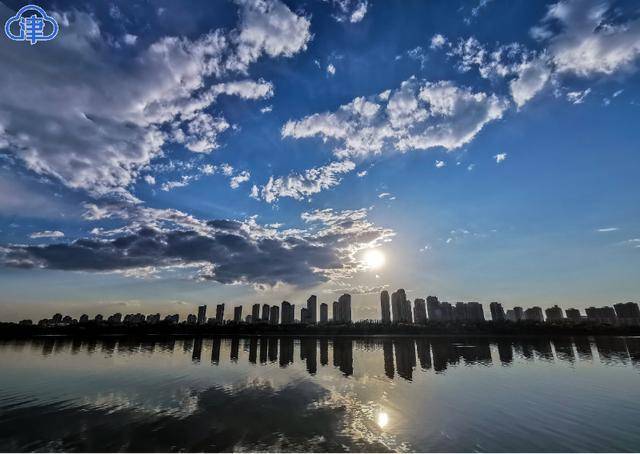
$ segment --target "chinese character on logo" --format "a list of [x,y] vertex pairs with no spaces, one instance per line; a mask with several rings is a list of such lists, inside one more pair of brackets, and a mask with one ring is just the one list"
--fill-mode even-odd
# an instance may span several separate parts
[[[48,41],[54,39],[58,33],[59,29],[58,24],[54,18],[48,15],[41,7],[34,5],[28,5],[23,7],[17,12],[15,16],[9,18],[5,24],[5,33],[7,37],[15,41],[27,41],[32,45],[40,41]],[[32,12],[34,14],[27,15]]]

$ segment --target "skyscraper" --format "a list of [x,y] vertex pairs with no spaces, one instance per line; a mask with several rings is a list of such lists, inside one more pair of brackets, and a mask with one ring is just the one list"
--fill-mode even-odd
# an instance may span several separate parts
[[309,319],[309,323],[313,324],[317,323],[317,299],[316,295],[312,295],[308,298],[307,303],[307,307]]
[[429,320],[433,321],[437,321],[441,320],[441,316],[442,316],[439,302],[437,296],[428,296],[426,301],[427,305],[427,311]]
[[[352,318],[351,317],[351,295],[345,293],[339,297],[337,307],[338,305],[338,310],[339,316],[338,321],[343,322],[351,322]],[[335,319],[335,313],[334,316]]]
[[234,322],[239,323],[242,321],[242,306],[238,306],[234,307]]
[[514,310],[516,321],[520,321],[524,319],[524,315],[523,308],[518,306],[517,306],[512,310]]
[[302,324],[308,324],[309,322],[309,318],[308,309],[303,307],[302,309],[301,307],[301,316],[300,320]]
[[215,320],[216,318],[216,323],[221,324],[224,322],[224,313],[225,305],[223,302],[222,304],[218,304],[216,307],[216,315]]
[[269,323],[273,325],[277,325],[279,323],[280,313],[280,309],[277,305],[273,305],[270,309],[270,316]]
[[493,321],[504,321],[506,317],[505,318],[505,313],[503,308],[501,304],[497,302],[491,302],[490,304],[490,308],[491,316]]
[[388,291],[384,290],[380,293],[381,309],[381,319],[382,323],[386,323],[387,324],[391,322],[390,307],[390,300]]
[[269,321],[270,311],[270,306],[267,304],[263,304],[262,309],[262,318],[261,316],[262,321],[267,322]]
[[332,305],[332,319],[334,322],[337,321],[339,316],[338,303],[337,301],[334,301]]
[[581,321],[582,318],[579,310],[574,308],[570,308],[565,311],[566,317],[566,318],[575,322],[580,321]]
[[618,303],[614,305],[614,308],[619,321],[623,324],[628,325],[640,325],[640,309],[637,303],[630,302],[625,303]]
[[287,301],[283,301],[281,305],[281,324],[293,324],[295,316],[294,310],[294,306]]
[[524,312],[524,319],[528,321],[544,322],[544,318],[542,308],[538,307],[539,306],[534,306],[534,307],[526,309]]
[[563,317],[562,309],[556,305],[553,306],[553,307],[545,309],[545,312],[547,321],[560,321],[564,318]]
[[198,307],[197,324],[199,325],[203,325],[205,324],[207,319],[206,317],[207,305],[203,305]]
[[261,304],[257,303],[252,305],[252,315],[251,313],[252,319],[252,323],[258,323],[260,320],[260,305]]
[[427,316],[425,303],[425,299],[415,299],[414,304],[414,322],[417,324],[426,324],[427,320]]
[[321,303],[320,306],[320,323],[324,323],[328,322],[328,305],[325,303]]

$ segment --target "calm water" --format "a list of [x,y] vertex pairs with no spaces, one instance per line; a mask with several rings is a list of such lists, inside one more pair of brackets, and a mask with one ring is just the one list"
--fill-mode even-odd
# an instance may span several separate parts
[[233,339],[187,338],[135,341],[115,338],[95,341],[54,338],[0,343],[0,451],[62,450],[67,451],[235,451],[239,450],[404,451],[640,451],[640,338],[519,338],[515,339],[457,338],[382,339],[264,338]]

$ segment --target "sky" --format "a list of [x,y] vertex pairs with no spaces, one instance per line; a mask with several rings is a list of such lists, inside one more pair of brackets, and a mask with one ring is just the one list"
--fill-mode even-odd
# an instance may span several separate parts
[[[352,294],[353,319],[379,318],[379,291],[404,288],[411,299],[435,294],[442,301],[480,301],[501,301],[506,308],[535,305],[579,308],[637,300],[640,293],[640,149],[640,6],[635,1],[571,0],[544,2],[492,0],[449,1],[312,0],[295,2],[278,0],[194,1],[127,0],[98,2],[44,1],[39,3],[61,26],[56,39],[32,45],[0,37],[0,303],[0,320],[40,319],[55,313],[193,313],[199,304],[227,303],[227,317],[237,304],[293,302],[299,309],[310,293],[329,304],[345,291]],[[0,4],[2,24],[23,5],[11,0]]]

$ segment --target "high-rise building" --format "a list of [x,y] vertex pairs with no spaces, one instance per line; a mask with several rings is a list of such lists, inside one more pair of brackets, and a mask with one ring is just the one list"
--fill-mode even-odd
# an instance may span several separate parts
[[544,321],[544,317],[542,309],[538,306],[534,306],[534,307],[526,309],[524,312],[524,319],[528,321],[542,322]]
[[512,310],[514,310],[516,321],[520,321],[524,319],[524,315],[523,308],[518,306],[517,306]]
[[312,295],[308,298],[307,303],[307,307],[310,323],[314,324],[317,323],[317,299],[316,295]]
[[511,322],[517,322],[518,320],[515,312],[513,309],[509,309],[506,313],[506,320],[507,320]]
[[566,317],[568,319],[575,322],[580,321],[581,321],[582,318],[579,310],[574,308],[570,308],[565,311]]
[[332,320],[335,321],[333,322],[338,321],[339,315],[338,305],[338,301],[334,301],[332,304]]
[[242,306],[238,306],[234,307],[234,322],[239,323],[242,321]]
[[304,307],[302,308],[301,309],[301,318],[300,320],[302,324],[306,324],[310,323],[310,319],[308,311],[308,309]]
[[561,321],[563,318],[563,314],[562,310],[559,306],[555,305],[553,307],[545,309],[546,319],[549,322],[557,321]]
[[619,321],[623,324],[628,325],[640,325],[640,309],[637,303],[630,302],[625,303],[618,303],[614,305],[614,308]]
[[389,294],[387,290],[383,290],[380,295],[381,309],[381,322],[387,324],[391,322],[390,305],[390,301]]
[[260,305],[261,304],[257,303],[252,305],[252,315],[251,313],[252,319],[252,323],[258,323],[260,320]]
[[263,304],[262,307],[262,321],[267,322],[269,321],[270,313],[270,306],[267,304]]
[[483,308],[481,303],[475,302],[467,302],[467,315],[469,321],[477,322],[481,322],[485,320]]
[[334,312],[334,320],[345,323],[351,322],[351,295],[347,294],[344,294],[339,297],[337,304],[338,313],[338,317],[336,319],[336,315]]
[[207,307],[206,305],[202,305],[198,307],[197,324],[201,325],[205,324],[207,319],[206,316]]
[[504,321],[506,317],[505,318],[505,313],[503,308],[501,304],[497,302],[491,302],[490,305],[490,309],[492,320],[492,321],[496,322],[497,321]]
[[404,289],[399,289],[391,295],[391,301],[393,321],[395,323],[412,323],[413,317],[412,318],[411,303],[407,299]]
[[415,299],[414,304],[414,322],[417,324],[426,324],[427,320],[427,317],[425,301],[424,299]]
[[433,321],[437,321],[441,320],[441,313],[440,304],[436,296],[427,296],[427,311],[429,320]]
[[224,316],[225,304],[223,303],[221,304],[217,304],[216,309],[216,323],[221,324],[223,324],[224,320]]
[[277,305],[273,305],[270,309],[270,316],[269,323],[273,325],[277,325],[279,323],[280,315],[280,309]]
[[599,323],[616,324],[618,320],[616,313],[613,307],[609,306],[605,306],[598,308],[594,307],[590,307],[585,310],[588,320]]
[[294,305],[293,305],[286,301],[283,301],[281,305],[282,306],[281,313],[281,324],[293,324],[295,318]]
[[320,306],[320,322],[323,323],[327,323],[328,321],[328,305],[325,303],[321,303]]

